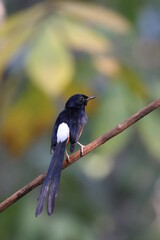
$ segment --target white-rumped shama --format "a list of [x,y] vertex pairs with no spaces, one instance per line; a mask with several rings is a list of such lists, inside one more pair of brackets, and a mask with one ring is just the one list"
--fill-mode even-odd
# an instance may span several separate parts
[[[47,203],[47,209],[48,215],[52,215],[54,210],[55,198],[57,195],[60,179],[63,161],[67,143],[70,142],[70,152],[73,152],[77,143],[81,146],[81,152],[83,152],[83,145],[78,142],[85,125],[87,122],[87,116],[85,112],[85,106],[87,105],[88,101],[95,98],[93,95],[89,97],[85,95],[81,94],[75,94],[69,98],[65,105],[64,109],[59,115],[56,120],[53,130],[51,141],[51,148],[52,158],[45,178],[42,185],[38,198],[37,206],[35,214],[37,218],[42,212],[46,197],[48,196]],[[69,156],[66,150],[66,154],[69,162]]]

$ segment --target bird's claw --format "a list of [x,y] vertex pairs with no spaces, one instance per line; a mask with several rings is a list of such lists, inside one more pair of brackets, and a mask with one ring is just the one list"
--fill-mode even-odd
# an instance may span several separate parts
[[80,151],[80,155],[83,156],[84,151],[84,147],[86,146],[81,146]]
[[85,146],[78,142],[78,143],[80,147],[80,156],[83,156],[84,152],[84,150]]
[[70,164],[70,157],[68,156],[66,156],[66,160],[67,164]]
[[66,152],[66,161],[68,165],[70,162],[70,157],[68,153],[67,154],[67,149]]

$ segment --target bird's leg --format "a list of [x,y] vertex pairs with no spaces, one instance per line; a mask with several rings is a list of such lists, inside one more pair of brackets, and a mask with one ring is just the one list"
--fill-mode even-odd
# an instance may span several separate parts
[[78,142],[77,142],[80,147],[80,155],[83,156],[84,150],[84,148],[85,146]]
[[66,161],[69,165],[70,161],[70,157],[67,151],[66,146],[65,148],[66,157]]

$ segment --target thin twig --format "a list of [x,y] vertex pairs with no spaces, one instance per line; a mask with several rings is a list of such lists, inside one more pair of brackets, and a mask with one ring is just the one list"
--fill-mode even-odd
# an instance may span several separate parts
[[[83,152],[83,156],[87,155],[87,154],[117,135],[132,125],[157,108],[160,107],[160,98],[157,99],[150,104],[144,108],[133,115],[122,123],[117,125],[116,127],[98,138],[93,141],[84,147]],[[43,173],[36,178],[31,182],[26,185],[22,188],[20,189],[8,198],[1,203],[0,204],[0,212],[4,211],[6,209],[25,195],[42,183],[47,173]],[[79,150],[70,156],[70,161],[68,164],[65,160],[63,163],[63,169],[64,169],[72,164],[78,160],[82,157]]]

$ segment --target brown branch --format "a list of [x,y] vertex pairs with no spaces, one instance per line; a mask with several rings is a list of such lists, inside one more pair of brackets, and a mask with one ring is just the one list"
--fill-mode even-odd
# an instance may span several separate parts
[[[117,125],[116,127],[103,135],[96,139],[92,142],[85,146],[83,154],[83,156],[87,155],[87,154],[117,135],[126,129],[157,108],[160,107],[160,98],[157,99],[150,104],[144,108],[133,115],[122,123]],[[25,195],[42,183],[47,173],[43,173],[36,178],[31,182],[26,185],[22,188],[20,189],[0,204],[0,212],[4,211],[6,209]],[[72,164],[82,157],[80,154],[80,150],[70,156],[70,161],[69,165],[65,160],[63,163],[63,169],[64,169]]]

